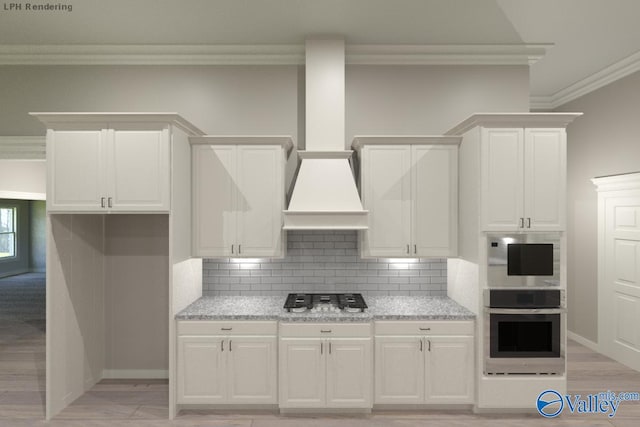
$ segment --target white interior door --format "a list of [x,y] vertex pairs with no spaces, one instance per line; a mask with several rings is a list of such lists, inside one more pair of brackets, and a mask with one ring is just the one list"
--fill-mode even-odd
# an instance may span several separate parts
[[601,351],[611,357],[635,369],[640,370],[640,302],[640,193],[635,197],[607,198],[604,207],[604,241],[604,248],[598,248],[604,251],[604,271],[599,282],[599,338]]
[[348,339],[333,338],[327,341],[328,346],[327,379],[327,407],[333,407],[354,408],[358,407],[367,408],[371,407],[372,394],[371,381],[372,383],[371,338]]
[[524,204],[525,226],[527,230],[540,231],[563,231],[565,227],[566,193],[566,134],[564,128],[533,128],[525,130],[525,171]]
[[412,234],[413,240],[411,249],[412,255],[421,257],[452,256],[457,255],[457,225],[458,219],[457,204],[458,196],[457,146],[437,145],[418,146],[412,146]]
[[411,229],[411,174],[410,167],[411,151],[409,146],[395,146],[375,145],[365,147],[363,153],[362,177],[363,185],[363,200],[365,209],[369,209],[369,228],[363,233],[364,243],[362,252],[363,256],[381,256],[404,257],[410,256]]

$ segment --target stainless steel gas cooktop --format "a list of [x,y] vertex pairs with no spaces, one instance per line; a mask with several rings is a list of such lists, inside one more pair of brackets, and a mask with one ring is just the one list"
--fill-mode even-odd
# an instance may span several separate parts
[[338,312],[342,311],[351,312],[363,312],[368,307],[361,294],[357,293],[293,293],[288,295],[284,307],[289,312]]

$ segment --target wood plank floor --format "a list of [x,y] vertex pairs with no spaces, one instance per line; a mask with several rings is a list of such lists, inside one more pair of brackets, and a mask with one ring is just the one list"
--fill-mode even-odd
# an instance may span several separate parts
[[[104,380],[76,401],[49,423],[44,422],[45,353],[44,324],[44,275],[32,275],[18,278],[0,279],[0,427],[9,426],[24,427],[48,425],[78,427],[145,426],[278,427],[411,427],[507,427],[553,426],[640,427],[640,402],[624,402],[613,419],[600,414],[584,415],[565,413],[554,419],[544,419],[536,414],[514,415],[478,415],[468,411],[460,411],[378,412],[368,415],[338,416],[281,416],[273,412],[261,411],[237,413],[226,411],[184,411],[173,421],[167,420],[168,384],[161,380],[129,381]],[[640,373],[632,370],[588,349],[573,341],[568,341],[569,393],[582,395],[609,390],[640,392]]]

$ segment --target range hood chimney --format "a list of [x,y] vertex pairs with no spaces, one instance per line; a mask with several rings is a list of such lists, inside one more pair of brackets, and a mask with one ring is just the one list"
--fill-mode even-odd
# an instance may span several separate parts
[[356,230],[368,228],[368,211],[364,210],[358,193],[349,160],[353,152],[345,149],[345,53],[344,40],[329,39],[331,40],[306,40],[306,65],[305,69],[306,83],[306,150],[298,152],[301,162],[288,209],[284,211],[284,230]]

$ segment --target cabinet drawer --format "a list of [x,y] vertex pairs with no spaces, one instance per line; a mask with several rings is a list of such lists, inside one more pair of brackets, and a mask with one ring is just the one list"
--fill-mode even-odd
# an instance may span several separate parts
[[460,321],[452,320],[450,321],[379,321],[375,322],[375,334],[378,335],[474,335],[474,321]]
[[280,323],[280,337],[323,337],[327,338],[336,337],[370,337],[372,332],[371,323],[338,324],[330,323]]
[[191,320],[187,321],[178,321],[177,330],[177,335],[277,335],[278,326],[276,321],[220,321]]

